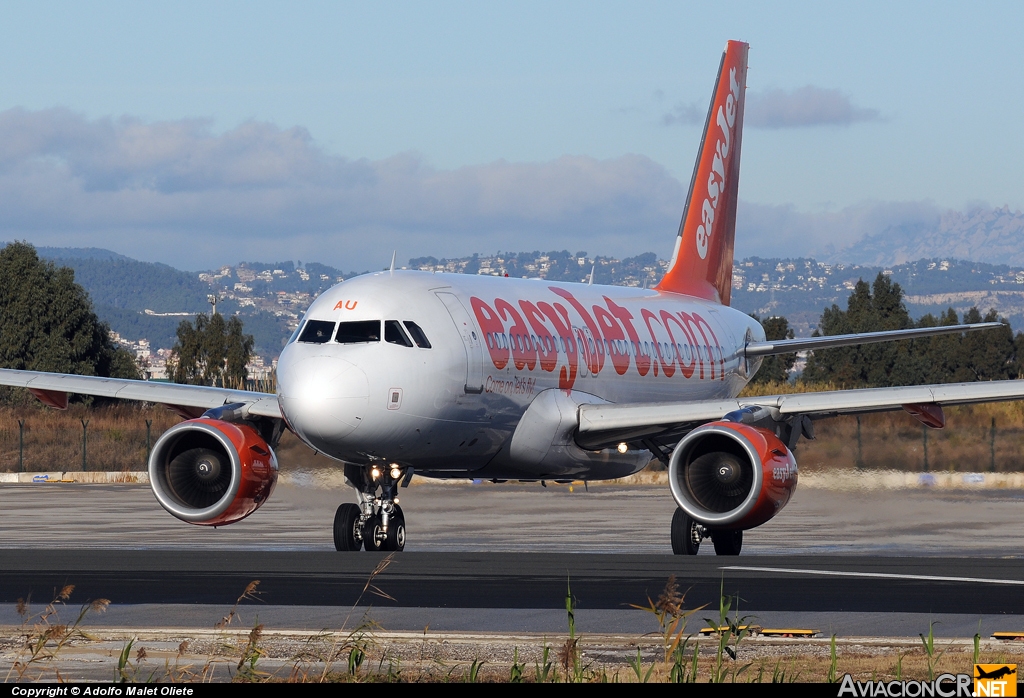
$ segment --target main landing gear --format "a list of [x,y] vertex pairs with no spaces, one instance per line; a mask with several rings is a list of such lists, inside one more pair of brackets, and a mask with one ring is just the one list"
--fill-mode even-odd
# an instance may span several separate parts
[[674,514],[671,526],[671,538],[673,553],[679,555],[696,555],[703,540],[710,537],[717,555],[739,555],[742,545],[743,532],[739,530],[715,530],[709,529],[691,518],[681,509],[677,508]]
[[406,537],[405,519],[396,492],[398,485],[407,474],[399,467],[376,464],[365,466],[346,464],[345,473],[347,479],[357,491],[358,504],[344,503],[337,510],[334,522],[334,540],[337,551],[357,551],[363,548],[368,551],[400,551],[404,549]]

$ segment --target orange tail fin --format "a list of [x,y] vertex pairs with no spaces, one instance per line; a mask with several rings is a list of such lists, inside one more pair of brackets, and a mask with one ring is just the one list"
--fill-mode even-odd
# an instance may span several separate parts
[[743,114],[744,110],[748,44],[729,40],[723,55],[673,255],[669,269],[657,286],[657,290],[684,294],[728,304],[730,300]]

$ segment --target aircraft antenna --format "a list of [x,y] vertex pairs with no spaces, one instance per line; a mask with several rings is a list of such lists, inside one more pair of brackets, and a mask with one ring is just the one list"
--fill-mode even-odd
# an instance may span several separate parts
[[594,275],[596,267],[596,264],[593,264],[588,283],[588,285],[593,285]]
[[393,273],[395,266],[396,257],[397,253],[397,250],[394,250],[392,258],[390,268],[390,272]]

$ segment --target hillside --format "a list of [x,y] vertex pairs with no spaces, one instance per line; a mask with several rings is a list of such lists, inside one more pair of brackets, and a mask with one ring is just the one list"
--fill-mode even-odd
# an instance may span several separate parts
[[[45,247],[36,247],[39,257],[51,259],[86,259],[109,260],[126,260],[135,261],[128,257],[106,249],[93,247],[87,248],[67,248]],[[1,247],[8,243],[0,243]]]
[[[188,316],[161,316],[160,313],[194,313],[211,311],[207,296],[211,293],[210,285],[197,274],[181,271],[164,264],[138,261],[108,250],[97,248],[57,248],[43,247],[38,249],[40,256],[74,269],[76,281],[89,293],[98,316],[126,340],[136,342],[141,339],[148,339],[154,348],[170,348],[175,343],[177,326]],[[218,306],[219,313],[242,314],[247,333],[254,334],[256,354],[271,357],[279,353],[282,341],[291,333],[286,323],[276,314],[250,308],[242,308],[232,298],[223,298]]]
[[929,313],[937,315],[951,307],[961,315],[975,305],[984,312],[992,308],[1008,319],[1016,331],[1024,331],[1024,268],[940,258],[925,259],[893,266],[828,264],[811,259],[771,259],[749,258],[736,263],[734,270],[732,305],[749,313],[786,316],[798,336],[810,336],[823,310],[834,303],[842,307],[858,279],[872,281],[880,272],[888,275],[903,288],[908,311],[915,319]]
[[[219,312],[241,315],[247,331],[255,336],[257,353],[269,359],[275,357],[313,299],[329,287],[353,275],[324,264],[286,262],[245,262],[198,274],[180,271],[166,265],[136,261],[113,252],[97,249],[41,248],[42,255],[75,269],[76,278],[91,295],[99,316],[126,340],[148,339],[154,348],[171,348],[181,316],[161,316],[152,313],[208,312],[207,295],[217,293]],[[1016,330],[1024,330],[1024,265],[992,264],[937,257],[891,266],[821,262],[810,258],[784,259],[749,258],[735,262],[732,305],[744,312],[787,317],[798,336],[807,336],[815,329],[823,309],[834,303],[843,306],[857,279],[871,280],[881,271],[903,286],[910,315],[939,314],[951,306],[961,314],[975,305],[984,312],[993,307],[1010,321]],[[593,267],[596,283],[632,286],[652,285],[659,279],[668,263],[649,253],[622,259],[564,251],[476,254],[456,259],[419,258],[410,260],[406,268],[455,273],[547,278],[553,280],[586,282]]]
[[196,275],[180,271],[164,264],[143,262],[123,257],[105,259],[101,258],[52,257],[44,251],[40,251],[40,256],[48,258],[74,269],[76,281],[88,290],[96,306],[108,306],[124,310],[141,311],[148,309],[158,313],[175,312],[203,312],[209,310],[207,285],[201,282]]

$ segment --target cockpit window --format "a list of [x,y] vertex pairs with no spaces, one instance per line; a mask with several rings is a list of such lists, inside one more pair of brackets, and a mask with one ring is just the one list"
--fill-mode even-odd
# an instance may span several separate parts
[[329,321],[313,320],[309,320],[306,324],[298,338],[299,342],[322,344],[330,340],[332,334],[334,329],[335,323]]
[[338,342],[344,344],[353,343],[376,342],[380,341],[380,321],[368,321],[344,322],[339,324],[336,338]]
[[385,328],[385,341],[390,343],[408,347],[412,347],[413,345],[398,321],[390,320],[384,322]]
[[425,334],[417,323],[410,321],[404,321],[405,325],[417,346],[421,348],[430,349],[431,345]]

